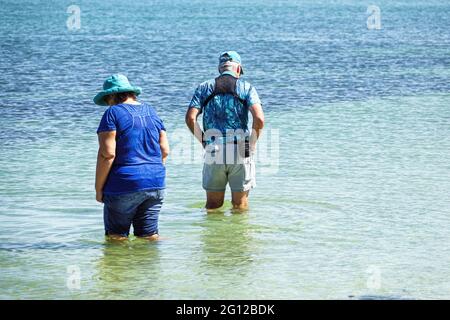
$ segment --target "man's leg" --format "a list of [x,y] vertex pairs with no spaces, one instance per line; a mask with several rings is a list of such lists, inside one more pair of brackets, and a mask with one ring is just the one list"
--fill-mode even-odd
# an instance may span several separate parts
[[214,163],[210,164],[205,163],[203,169],[203,188],[206,190],[207,200],[205,208],[208,210],[212,210],[220,208],[224,202],[225,191],[227,183],[226,165],[222,164],[218,164]]
[[225,191],[216,192],[210,191],[208,191],[206,192],[207,196],[207,201],[206,206],[205,206],[207,210],[212,210],[220,208],[223,205],[224,201]]
[[232,193],[232,201],[234,210],[244,211],[248,209],[248,202],[249,190],[255,186],[255,166],[254,162],[252,158],[245,158],[243,164],[237,164],[230,166],[230,170],[228,174],[228,178],[230,186]]
[[246,192],[232,192],[232,199],[233,209],[236,210],[240,211],[244,211],[248,209],[248,199],[249,191],[244,191]]

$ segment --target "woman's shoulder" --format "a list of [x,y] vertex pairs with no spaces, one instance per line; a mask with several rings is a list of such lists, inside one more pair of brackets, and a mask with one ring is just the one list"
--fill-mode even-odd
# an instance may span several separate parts
[[125,111],[126,113],[126,110],[124,109],[122,104],[116,104],[118,105],[113,105],[109,107],[108,108],[106,111],[107,112],[114,115],[119,115],[123,113]]
[[142,107],[147,109],[148,110],[152,113],[156,115],[157,114],[156,109],[157,108],[153,107],[150,103],[145,102],[141,102]]
[[122,103],[110,106],[109,108],[111,112],[125,112],[129,111],[130,108],[133,109],[137,107],[140,108],[151,108],[151,106],[146,103],[142,102],[138,102],[140,103],[132,104],[126,103]]
[[142,101],[139,101],[139,104],[120,104],[114,105],[109,108],[113,114],[118,115],[129,114],[133,114],[137,112],[140,113],[148,114],[153,116],[157,116],[157,112],[156,110],[150,103]]

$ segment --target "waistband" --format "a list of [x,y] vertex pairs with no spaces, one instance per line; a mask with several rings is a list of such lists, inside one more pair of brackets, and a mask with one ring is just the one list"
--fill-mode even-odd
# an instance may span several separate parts
[[206,144],[236,144],[244,142],[249,142],[249,136],[224,136],[220,137],[215,137],[215,139],[214,140],[208,139],[210,140],[206,141]]

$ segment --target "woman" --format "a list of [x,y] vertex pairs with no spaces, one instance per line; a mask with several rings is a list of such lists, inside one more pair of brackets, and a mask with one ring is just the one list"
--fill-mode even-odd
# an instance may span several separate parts
[[141,92],[141,88],[131,85],[126,76],[119,74],[110,77],[104,82],[103,90],[95,96],[94,101],[97,105],[110,106],[104,113],[97,131],[99,142],[99,148],[96,173],[96,200],[104,204],[104,215],[105,233],[112,239],[122,240],[127,239],[132,223],[135,236],[152,240],[158,239],[158,217],[163,203],[165,184],[165,162],[169,152],[169,147],[165,127],[153,108],[145,103],[138,102],[137,97]]

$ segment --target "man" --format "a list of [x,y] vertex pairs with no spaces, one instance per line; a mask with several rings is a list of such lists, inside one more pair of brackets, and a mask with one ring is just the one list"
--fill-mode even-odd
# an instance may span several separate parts
[[[247,82],[241,79],[243,72],[241,58],[236,51],[228,51],[221,54],[219,58],[219,77],[200,84],[196,90],[186,114],[186,123],[190,130],[205,148],[206,154],[203,170],[203,187],[206,191],[207,197],[206,209],[210,210],[219,208],[223,205],[226,186],[228,182],[231,188],[233,209],[244,210],[248,208],[248,197],[250,189],[255,186],[255,171],[254,154],[257,140],[260,135],[264,125],[264,116],[260,100],[255,88]],[[253,123],[251,134],[248,128],[248,112],[252,113]],[[203,131],[197,121],[198,116],[203,113]]]

